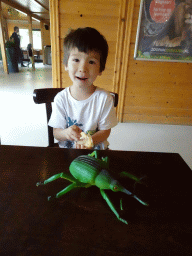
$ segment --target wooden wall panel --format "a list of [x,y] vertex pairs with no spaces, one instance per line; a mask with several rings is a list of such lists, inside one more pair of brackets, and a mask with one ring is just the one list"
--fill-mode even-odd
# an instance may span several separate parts
[[51,41],[52,61],[52,75],[53,87],[58,88],[62,87],[61,86],[61,69],[62,71],[61,62],[61,56],[60,37],[60,32],[59,25],[60,27],[59,20],[59,0],[49,0],[50,11],[50,15],[51,33]]
[[114,74],[114,86],[115,92],[117,92],[119,96],[119,102],[117,108],[117,116],[119,121],[122,122],[123,118],[123,109],[125,97],[125,93],[127,85],[127,73],[129,65],[130,45],[131,32],[132,28],[132,24],[134,8],[134,0],[131,1],[121,0],[118,28],[118,41],[116,51],[115,73]]
[[5,41],[4,24],[5,22],[2,14],[2,10],[1,1],[0,2],[0,49],[3,62],[3,64],[4,72],[8,74],[9,73],[8,68],[7,58],[6,54]]
[[61,68],[61,87],[65,87],[70,85],[71,83],[67,73],[64,69],[63,64],[63,39],[70,29],[75,29],[79,27],[92,27],[97,29],[100,33],[104,35],[108,43],[109,47],[109,53],[107,61],[106,68],[101,77],[97,78],[94,84],[107,90],[112,91],[113,89],[113,81],[114,73],[115,59],[117,36],[117,32],[119,12],[120,2],[119,0],[83,0],[77,1],[61,0],[59,1],[60,35],[61,59],[62,70]]
[[140,0],[135,0],[135,4],[133,14],[133,19],[130,43],[130,53],[128,57],[129,59],[127,70],[127,76],[123,112],[122,122],[129,122],[158,123],[192,125],[192,75],[191,71],[192,67],[192,63],[166,62],[133,60],[136,35]]
[[82,14],[90,15],[94,15],[92,19],[93,19],[93,21],[95,16],[106,17],[110,17],[114,16],[116,17],[118,12],[117,10],[119,7],[119,1],[117,0],[76,0],[72,1],[68,0],[60,0],[60,13],[63,14],[72,14],[77,15],[75,14],[84,15]]

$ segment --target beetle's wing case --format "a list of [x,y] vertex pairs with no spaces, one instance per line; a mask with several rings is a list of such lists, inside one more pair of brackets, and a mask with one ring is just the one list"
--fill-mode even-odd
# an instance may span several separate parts
[[102,161],[90,156],[84,155],[77,157],[71,164],[69,168],[70,171],[73,176],[81,182],[84,183],[88,183],[92,185],[94,185],[96,176],[99,174],[102,168]]

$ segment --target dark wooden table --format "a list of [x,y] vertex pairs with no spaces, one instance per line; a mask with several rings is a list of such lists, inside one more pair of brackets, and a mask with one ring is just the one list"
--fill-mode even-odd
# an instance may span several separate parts
[[115,206],[119,207],[119,200],[122,195],[124,208],[120,215],[130,223],[127,225],[118,221],[101,196],[98,188],[94,187],[76,189],[56,200],[48,202],[47,197],[56,193],[70,183],[62,179],[57,180],[44,186],[36,187],[36,182],[41,181],[59,172],[68,172],[68,168],[72,160],[80,155],[91,153],[89,150],[72,150],[56,148],[45,148],[10,146],[0,146],[0,255],[36,256],[41,255],[65,255],[82,255],[87,256],[100,255],[134,255],[138,256],[147,255],[192,255],[192,209],[191,205],[192,187],[192,172],[179,154],[169,153],[160,153],[113,151],[99,151],[100,156],[108,156],[110,160],[110,171],[116,179],[121,171],[127,171],[142,178],[143,184],[136,184],[127,178],[119,178],[120,182],[128,189],[135,192],[138,196],[150,203],[147,208],[128,196],[121,193],[107,192]]

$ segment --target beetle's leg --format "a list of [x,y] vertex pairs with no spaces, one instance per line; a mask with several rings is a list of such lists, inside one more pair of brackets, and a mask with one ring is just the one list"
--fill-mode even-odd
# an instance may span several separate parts
[[48,201],[49,201],[54,198],[58,198],[70,191],[75,188],[76,184],[74,183],[71,184],[61,191],[59,192],[54,196],[50,196],[48,197]]
[[128,172],[124,172],[126,171],[120,173],[120,177],[127,177],[131,179],[136,181],[137,183],[141,183],[141,179],[143,178],[139,178],[135,176]]
[[65,173],[61,173],[54,175],[46,180],[42,182],[38,182],[37,181],[36,186],[43,185],[44,185],[55,180],[59,178],[63,178],[68,180],[72,182],[76,182],[76,180],[72,175]]
[[66,173],[62,173],[61,179],[62,178],[66,179],[72,182],[77,182],[77,179],[74,177],[69,173],[68,174]]
[[120,200],[120,209],[123,210],[122,201],[122,197]]
[[102,157],[102,161],[103,161],[107,164],[105,165],[107,169],[108,167],[109,169],[109,158],[107,157],[103,158],[105,157]]
[[61,177],[63,173],[58,173],[60,174],[57,174],[53,176],[42,182],[38,182],[37,181],[36,186],[43,185],[44,185],[55,180],[59,178],[61,178]]
[[59,192],[54,196],[50,196],[48,197],[48,201],[54,198],[58,198],[62,196],[70,191],[76,187],[86,187],[87,185],[87,184],[79,182],[78,180],[77,182],[75,182],[71,184],[64,189]]
[[98,158],[98,152],[97,151],[93,151],[90,155],[89,153],[88,156],[95,157],[97,160]]
[[129,223],[125,220],[121,218],[120,217],[114,206],[107,195],[104,190],[100,189],[101,194],[102,196],[106,201],[108,205],[113,212],[119,220],[126,224],[127,224]]

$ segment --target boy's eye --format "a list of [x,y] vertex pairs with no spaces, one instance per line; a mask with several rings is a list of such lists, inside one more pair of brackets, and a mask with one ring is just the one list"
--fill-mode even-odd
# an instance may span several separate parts
[[80,60],[76,58],[72,60],[75,62],[78,62]]
[[95,61],[90,60],[89,63],[90,64],[95,64]]

